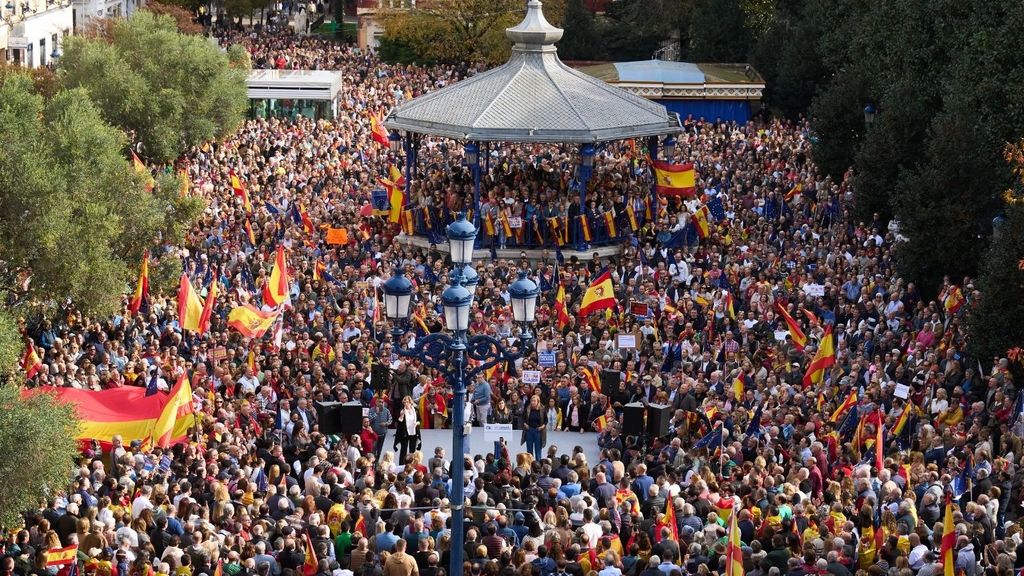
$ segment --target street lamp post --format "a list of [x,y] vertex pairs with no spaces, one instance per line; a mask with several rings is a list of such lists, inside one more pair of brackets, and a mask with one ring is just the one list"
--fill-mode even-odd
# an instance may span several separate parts
[[663,147],[665,160],[669,162],[673,162],[677,140],[672,136],[670,136],[665,139]]
[[[399,342],[407,331],[414,286],[400,269],[383,284],[386,317],[393,322],[392,335],[396,352],[401,356],[415,358],[425,365],[444,373],[453,388],[451,491],[449,498],[452,509],[451,564],[448,571],[451,576],[463,576],[465,501],[464,491],[467,382],[471,381],[479,374],[501,362],[515,362],[521,354],[510,351],[500,340],[485,334],[469,335],[469,316],[479,277],[471,265],[477,229],[461,212],[447,229],[453,268],[449,276],[449,285],[441,295],[447,333],[435,333],[419,338],[411,349],[404,349]],[[534,342],[529,326],[534,322],[539,287],[521,271],[518,280],[511,285],[509,290],[514,319],[521,327],[519,350],[524,350]]]

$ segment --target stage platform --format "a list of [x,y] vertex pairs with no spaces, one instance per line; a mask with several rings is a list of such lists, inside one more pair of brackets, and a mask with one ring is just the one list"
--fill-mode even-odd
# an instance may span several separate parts
[[[574,446],[581,446],[591,468],[600,460],[600,449],[597,443],[599,434],[595,432],[566,432],[548,431],[547,436],[548,445],[544,446],[542,453],[546,455],[549,446],[553,444],[558,447],[558,454],[572,454]],[[442,430],[422,430],[422,452],[427,459],[433,456],[434,447],[439,446],[445,448],[447,458],[452,458],[452,432],[449,428]],[[467,454],[473,456],[478,454],[485,455],[493,451],[495,439],[487,438],[482,427],[474,427],[471,434],[466,437]],[[510,455],[514,462],[517,453],[526,451],[526,444],[520,444],[521,431],[514,430],[511,437],[506,438]],[[389,430],[384,446],[384,451],[392,451],[395,430]]]

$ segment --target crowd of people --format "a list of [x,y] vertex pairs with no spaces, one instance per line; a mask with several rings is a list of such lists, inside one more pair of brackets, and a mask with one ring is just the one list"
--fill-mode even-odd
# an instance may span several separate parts
[[[77,544],[77,566],[92,576],[163,576],[441,576],[451,570],[451,514],[466,514],[464,571],[474,576],[674,576],[724,573],[727,529],[735,515],[746,575],[861,574],[938,576],[946,501],[953,507],[955,573],[1015,576],[1024,565],[1024,544],[1018,519],[1021,495],[1018,388],[1007,360],[966,358],[962,314],[978,296],[967,278],[922,288],[897,276],[894,263],[898,232],[881,221],[857,222],[847,209],[856,191],[816,170],[807,123],[778,120],[738,123],[688,117],[673,159],[696,164],[699,192],[689,200],[654,197],[649,172],[636,144],[609,146],[598,155],[587,199],[595,236],[612,236],[602,214],[611,211],[624,250],[606,258],[562,254],[582,240],[548,228],[549,218],[579,218],[578,196],[570,191],[577,152],[570,146],[494,146],[483,179],[481,212],[538,223],[521,231],[545,247],[539,258],[482,258],[470,331],[516,342],[507,289],[522,269],[543,289],[536,322],[537,348],[469,384],[472,422],[511,423],[526,433],[499,453],[463,455],[423,444],[421,429],[451,427],[452,389],[444,374],[395,353],[443,325],[438,306],[448,267],[443,247],[416,245],[370,203],[374,188],[401,160],[372,139],[370,114],[474,74],[475,68],[389,66],[369,52],[317,39],[245,32],[221,38],[248,46],[254,67],[341,70],[345,79],[341,114],[336,119],[278,118],[249,119],[229,140],[196,149],[181,163],[207,206],[181,245],[154,249],[154,259],[179,259],[204,298],[218,284],[212,327],[204,337],[180,329],[174,295],[153,290],[143,311],[90,319],[74,311],[27,328],[45,366],[30,385],[104,389],[189,377],[199,424],[192,441],[164,450],[123,438],[83,456],[69,489],[25,514],[25,524],[7,537],[0,569],[3,575],[55,575],[46,552]],[[425,140],[409,206],[440,222],[472,206],[472,189],[458,143]],[[291,283],[278,337],[247,339],[228,327],[227,313],[242,302],[258,305],[279,245],[285,247]],[[417,320],[397,342],[380,312],[380,284],[401,268],[414,280]],[[667,436],[624,435],[623,407],[633,402],[668,405],[672,414]],[[365,408],[360,434],[321,434],[316,401],[359,401]],[[581,317],[576,314],[585,290],[603,269],[611,272],[618,307]],[[598,434],[601,458],[589,462],[584,451],[546,445],[544,430]],[[720,207],[707,237],[686,233],[695,211],[712,198]],[[808,385],[804,377],[830,333],[836,362]],[[466,469],[466,508],[450,500],[452,466]],[[521,239],[499,227],[483,241],[514,248]],[[346,229],[347,243],[327,244],[326,229]],[[231,186],[232,174],[244,182],[252,210]],[[523,383],[523,370],[541,370],[540,383]],[[556,312],[559,288],[564,291],[568,319]],[[554,365],[541,365],[539,352],[554,352]],[[964,306],[949,306],[954,292],[964,295]]]

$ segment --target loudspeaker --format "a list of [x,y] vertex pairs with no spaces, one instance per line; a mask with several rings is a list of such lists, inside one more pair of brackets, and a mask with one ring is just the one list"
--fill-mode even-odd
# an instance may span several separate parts
[[604,396],[611,396],[618,388],[621,378],[621,372],[609,370],[603,370],[600,372],[601,392]]
[[317,416],[319,432],[326,435],[332,435],[342,433],[341,423],[342,419],[341,415],[343,404],[339,402],[313,402]]
[[638,402],[627,404],[623,407],[622,424],[622,434],[626,436],[639,436],[644,434],[644,420],[645,408],[643,404]]
[[652,404],[648,404],[647,409],[647,433],[652,437],[663,437],[668,435],[672,411],[670,406],[666,405]]
[[358,434],[361,430],[362,426],[363,408],[362,404],[358,402],[349,402],[341,405],[340,416],[340,424],[341,432],[347,435]]

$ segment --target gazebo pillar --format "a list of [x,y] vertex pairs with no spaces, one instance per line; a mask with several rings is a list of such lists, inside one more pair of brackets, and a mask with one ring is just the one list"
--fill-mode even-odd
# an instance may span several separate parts
[[[480,187],[481,173],[480,156],[480,143],[472,141],[464,145],[465,163],[470,170],[473,178],[474,190],[472,210],[472,221],[479,231],[480,227],[481,218]],[[482,236],[478,235],[478,243]]]
[[[651,165],[649,168],[652,176],[651,193],[651,215],[653,221],[657,218],[659,206],[659,200],[657,192],[657,180],[654,176],[654,169]],[[648,139],[648,150],[649,158],[653,160],[658,160],[659,136],[650,136]]]
[[[587,210],[586,195],[589,181],[592,177],[595,148],[593,144],[589,143],[585,143],[580,146],[580,157],[579,176],[577,180],[579,186],[580,202],[580,216],[585,215]],[[576,245],[577,251],[582,251],[587,249],[587,245],[583,237],[583,218],[577,218],[576,227]]]
[[413,172],[414,156],[414,141],[415,135],[411,132],[407,131],[403,143],[405,155],[405,173],[404,200],[407,204],[410,199],[411,183],[414,176]]

